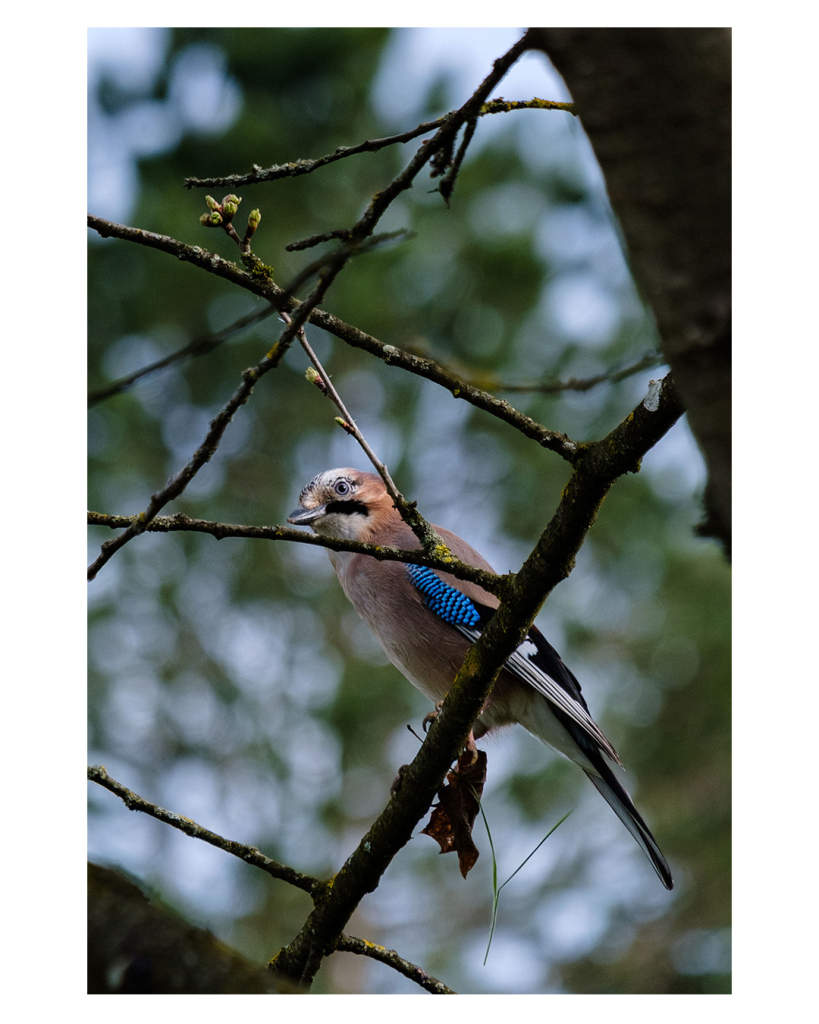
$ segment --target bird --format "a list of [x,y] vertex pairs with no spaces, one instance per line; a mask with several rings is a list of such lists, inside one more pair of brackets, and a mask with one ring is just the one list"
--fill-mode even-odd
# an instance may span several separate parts
[[[452,684],[471,646],[500,603],[496,597],[477,585],[420,565],[376,559],[361,553],[327,550],[345,595],[375,635],[391,662],[417,689],[439,706]],[[472,730],[475,740],[498,728],[516,723],[581,768],[642,849],[666,889],[674,888],[670,870],[657,842],[609,763],[623,767],[617,752],[590,715],[578,681],[537,627],[533,625],[522,642],[505,662],[494,687]],[[421,542],[401,517],[380,475],[351,468],[336,468],[317,474],[300,492],[298,507],[286,518],[290,524],[310,527],[319,537],[364,542],[408,550],[421,549]],[[444,527],[433,527],[456,557],[475,568],[495,572],[487,561],[465,541]]]

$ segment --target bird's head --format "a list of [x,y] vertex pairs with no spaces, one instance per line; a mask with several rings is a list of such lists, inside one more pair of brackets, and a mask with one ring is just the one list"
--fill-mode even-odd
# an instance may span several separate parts
[[367,541],[384,521],[397,515],[390,497],[381,478],[375,474],[347,468],[327,470],[317,475],[301,490],[298,507],[286,517],[288,522],[295,525],[309,525],[320,535],[341,539]]

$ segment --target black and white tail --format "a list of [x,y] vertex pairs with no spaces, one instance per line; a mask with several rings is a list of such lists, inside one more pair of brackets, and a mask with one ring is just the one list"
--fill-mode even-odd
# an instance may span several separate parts
[[651,832],[626,791],[605,763],[600,763],[598,767],[601,773],[599,775],[586,770],[586,774],[599,792],[611,807],[647,856],[664,886],[669,890],[673,888],[673,882],[669,867]]

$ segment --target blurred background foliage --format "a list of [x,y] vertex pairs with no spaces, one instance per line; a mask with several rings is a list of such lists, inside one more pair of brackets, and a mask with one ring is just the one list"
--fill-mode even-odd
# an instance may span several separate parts
[[[491,910],[491,859],[485,834],[476,830],[482,857],[467,882],[426,836],[412,839],[347,930],[396,950],[462,992],[727,992],[730,986],[729,571],[716,545],[696,537],[703,480],[702,460],[683,421],[645,458],[642,473],[616,483],[569,577],[550,598],[538,622],[582,682],[590,707],[628,766],[627,783],[671,863],[677,888],[666,894],[633,841],[577,770],[518,729],[488,741],[489,777],[484,802],[504,880],[568,808],[577,810],[503,892],[493,948],[483,967]],[[340,866],[386,801],[398,766],[412,759],[426,703],[392,667],[342,596],[324,551],[300,546],[179,533],[140,537],[116,555],[90,586],[90,760],[143,796],[307,872],[327,877]],[[599,438],[641,400],[656,369],[582,393],[504,393],[501,385],[590,376],[635,362],[657,344],[651,317],[634,290],[600,174],[578,121],[562,112],[523,111],[482,118],[448,210],[427,176],[394,204],[379,229],[409,228],[416,237],[355,259],[335,283],[323,307],[391,345],[418,349],[504,396],[541,422],[578,440]],[[401,131],[462,104],[518,35],[514,30],[130,29],[89,32],[89,212],[239,257],[226,235],[200,227],[205,195],[180,187],[183,180],[324,155],[338,147]],[[370,442],[429,520],[457,529],[501,571],[517,569],[555,509],[568,469],[560,459],[450,395],[310,328],[310,339]],[[89,508],[133,515],[202,442],[210,419],[277,336],[273,317],[200,358],[176,365],[89,409]],[[216,455],[169,510],[232,523],[282,524],[305,482],[324,468],[365,463],[354,442],[333,424],[334,408],[304,380],[305,357],[295,348],[236,415]],[[89,814],[91,859],[124,867],[188,916],[246,954],[263,962],[294,936],[310,908],[307,896],[125,807],[93,786]],[[158,252],[89,237],[89,383],[91,391],[261,307],[256,298]],[[242,188],[239,224],[254,206],[263,212],[253,248],[286,285],[318,252],[285,253],[287,242],[351,224],[415,151],[418,141],[338,162],[309,176]],[[420,992],[383,965],[338,953],[321,968],[317,992]],[[501,86],[506,99],[570,99],[542,54],[527,54]],[[95,527],[88,546],[91,558],[111,533]]]

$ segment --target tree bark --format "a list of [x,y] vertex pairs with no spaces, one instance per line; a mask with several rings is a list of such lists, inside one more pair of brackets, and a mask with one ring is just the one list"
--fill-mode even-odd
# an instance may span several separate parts
[[636,283],[656,316],[663,352],[672,369],[694,435],[704,455],[708,473],[705,501],[706,519],[700,532],[718,538],[730,555],[731,529],[731,361],[730,342],[731,38],[729,29],[710,28],[562,29],[534,29],[529,37],[545,52],[565,80],[605,176],[611,204],[621,224]]

